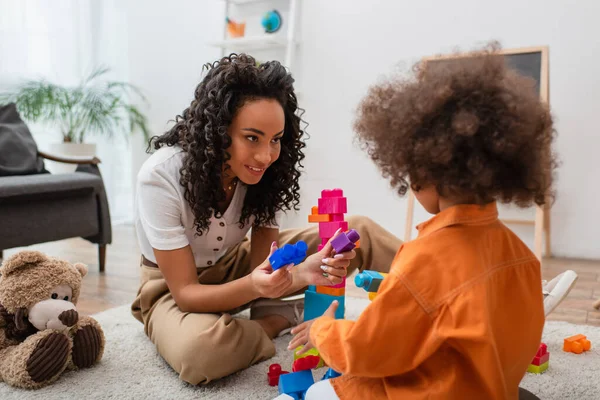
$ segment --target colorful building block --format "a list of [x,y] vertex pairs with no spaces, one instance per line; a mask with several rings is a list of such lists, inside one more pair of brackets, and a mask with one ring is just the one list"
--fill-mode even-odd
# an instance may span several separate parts
[[287,374],[289,374],[289,371],[282,371],[280,364],[272,364],[269,366],[269,370],[267,374],[268,378],[268,382],[270,386],[276,386],[280,383],[279,382],[280,375]]
[[330,285],[329,287],[334,288],[345,288],[346,286],[346,277],[343,277],[341,282],[338,284],[334,285]]
[[341,374],[331,368],[330,367],[321,380],[330,379],[335,378],[341,376]]
[[319,214],[318,210],[318,206],[313,206],[311,209],[311,215],[309,215],[308,220],[309,224],[310,223],[329,222],[333,220],[331,215],[327,214]]
[[281,375],[279,379],[278,390],[279,388],[279,394],[286,394],[297,400],[303,399],[305,393],[310,386],[314,384],[314,379],[310,370],[304,370],[302,371]]
[[578,334],[565,339],[564,340],[563,351],[568,352],[572,352],[576,354],[580,354],[585,351],[591,350],[591,343],[586,336],[581,334]]
[[321,360],[320,356],[308,355],[309,356],[299,358],[293,362],[292,367],[292,372],[296,372],[304,370],[311,370],[317,367]]
[[535,365],[531,364],[530,365],[527,370],[527,372],[533,373],[540,374],[547,370],[549,365],[549,362],[547,362],[543,364],[538,366],[539,365]]
[[355,248],[355,244],[360,238],[360,237],[357,231],[353,229],[349,229],[351,230],[347,232],[343,232],[333,239],[331,243],[336,253],[341,253],[346,252],[351,250]]
[[377,292],[381,283],[387,274],[374,271],[366,270],[356,275],[355,280],[355,285],[360,288],[362,288],[368,292]]
[[329,239],[334,236],[336,231],[341,228],[342,231],[348,231],[348,222],[344,221],[336,221],[334,222],[323,222],[319,223],[319,236],[323,239]]
[[536,354],[533,359],[531,363],[533,365],[539,366],[549,361],[550,354],[547,350],[547,348],[546,344],[542,343],[541,343]]
[[337,198],[322,198],[318,199],[318,208],[319,214],[343,214],[347,212],[347,201],[345,197],[339,197]]
[[317,349],[313,348],[309,350],[302,354],[298,354],[298,352],[305,346],[298,346],[294,351],[294,362],[298,359],[310,356],[318,356],[320,360],[316,367],[316,368],[320,368],[324,366],[325,366],[324,360],[321,358],[319,353]]
[[276,270],[286,265],[291,264],[295,265],[303,261],[306,257],[307,245],[304,241],[300,241],[294,244],[286,244],[282,247],[278,249],[269,257],[269,261],[273,269]]
[[308,289],[305,293],[305,297],[304,320],[306,321],[321,317],[334,300],[338,300],[339,304],[335,314],[335,319],[343,319],[344,317],[345,296],[333,296],[315,292]]
[[344,296],[345,294],[345,287],[333,288],[335,287],[327,286],[317,286],[316,291],[318,293],[334,296]]

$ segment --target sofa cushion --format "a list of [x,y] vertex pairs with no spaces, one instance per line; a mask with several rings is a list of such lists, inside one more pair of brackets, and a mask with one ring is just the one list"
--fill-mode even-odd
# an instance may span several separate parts
[[15,105],[11,103],[0,107],[0,176],[28,175],[33,174],[46,173],[43,160],[38,154],[37,146],[27,126],[20,117]]

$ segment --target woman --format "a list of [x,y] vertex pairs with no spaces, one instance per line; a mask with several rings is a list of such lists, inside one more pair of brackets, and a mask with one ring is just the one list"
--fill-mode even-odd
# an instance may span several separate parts
[[[317,227],[279,231],[281,212],[297,207],[299,200],[299,178],[304,146],[292,76],[277,61],[257,65],[253,57],[232,55],[208,66],[208,73],[196,89],[194,99],[170,131],[150,141],[156,150],[139,171],[136,194],[136,229],[142,256],[142,283],[132,309],[134,316],[144,324],[145,331],[161,355],[180,375],[181,379],[192,384],[208,383],[275,355],[272,339],[301,322],[302,300],[282,301],[282,297],[301,292],[308,285],[327,285],[339,283],[346,274],[359,267],[387,268],[401,244],[400,240],[370,220],[359,217],[348,217],[349,225],[361,234],[361,250],[334,255],[330,244],[317,253],[320,242]],[[292,268],[286,267],[273,272],[267,257],[280,245],[304,240],[308,245],[308,256],[304,262]],[[244,308],[250,308],[251,320],[231,316]]]

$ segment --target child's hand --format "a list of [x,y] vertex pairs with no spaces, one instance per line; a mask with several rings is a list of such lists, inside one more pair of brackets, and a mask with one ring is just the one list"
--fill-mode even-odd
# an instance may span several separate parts
[[[294,349],[301,345],[305,346],[297,352],[298,355],[302,354],[308,351],[314,347],[314,346],[310,340],[310,330],[315,319],[306,321],[292,329],[291,332],[294,336],[290,342],[288,346],[288,350]],[[327,316],[335,318],[335,313],[339,305],[337,300],[334,300],[328,308],[324,313],[323,316]]]
[[329,286],[341,283],[343,278],[347,275],[347,269],[351,261],[356,255],[355,250],[333,255],[334,251],[330,241],[342,232],[339,228],[334,235],[320,251],[306,258],[304,262],[298,266],[299,271],[307,285],[322,285]]
[[285,265],[274,272],[268,258],[277,248],[275,241],[271,246],[270,254],[264,262],[253,270],[250,276],[254,290],[259,297],[270,298],[277,298],[283,296],[292,284],[292,274],[289,272],[293,264]]

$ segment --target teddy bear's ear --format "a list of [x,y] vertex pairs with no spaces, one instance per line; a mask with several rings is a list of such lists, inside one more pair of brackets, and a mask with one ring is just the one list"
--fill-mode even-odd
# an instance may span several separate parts
[[75,263],[74,266],[81,275],[83,277],[85,277],[87,275],[88,269],[86,265],[82,263]]
[[0,268],[0,272],[3,276],[7,276],[19,269],[27,266],[31,264],[36,264],[48,260],[48,257],[44,254],[40,252],[36,251],[21,251],[7,259]]

